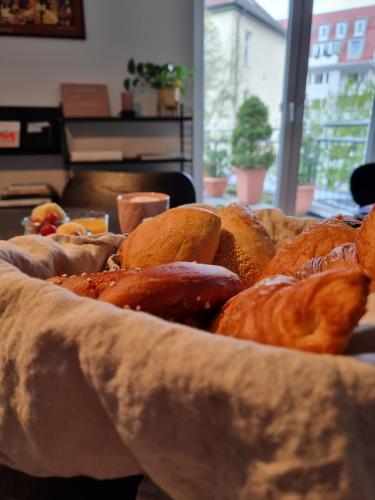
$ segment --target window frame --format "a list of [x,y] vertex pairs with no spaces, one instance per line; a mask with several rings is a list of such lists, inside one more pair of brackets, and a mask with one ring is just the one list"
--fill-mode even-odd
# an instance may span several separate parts
[[251,38],[252,34],[250,30],[245,30],[244,45],[244,66],[249,67],[251,64],[250,50],[251,46]]
[[[342,40],[346,38],[348,27],[348,22],[346,21],[340,21],[336,23],[335,36],[336,39],[338,40]],[[344,26],[344,32],[343,34],[339,36],[338,29],[339,26]]]
[[[318,32],[318,40],[322,42],[327,41],[329,40],[330,32],[330,24],[321,24],[323,25],[319,25]],[[323,36],[321,32],[322,28],[327,28],[327,32],[326,36]]]
[[[364,48],[364,38],[351,38],[350,40],[349,38],[347,45],[347,49],[346,58],[351,60],[360,59],[363,54]],[[351,44],[354,42],[356,42],[360,44],[360,49],[358,55],[352,56],[354,55],[350,55],[350,51],[352,46]]]
[[[354,23],[353,33],[353,37],[364,37],[366,32],[367,26],[367,19],[365,18],[358,18],[360,19],[356,19]],[[359,23],[363,23],[363,30],[360,32],[357,31],[358,22]]]

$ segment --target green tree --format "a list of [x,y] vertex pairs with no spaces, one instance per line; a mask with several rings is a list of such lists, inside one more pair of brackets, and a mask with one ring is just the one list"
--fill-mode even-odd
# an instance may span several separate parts
[[243,102],[237,113],[236,120],[236,125],[232,134],[232,163],[242,169],[268,168],[272,165],[274,158],[273,147],[268,142],[272,134],[272,128],[269,123],[268,110],[267,106],[256,96],[251,96]]
[[[364,161],[366,141],[368,127],[365,123],[370,121],[374,94],[374,84],[370,81],[360,82],[348,77],[337,94],[331,94],[325,99],[310,102],[305,108],[305,113],[304,137],[301,152],[301,158],[300,171],[307,168],[303,154],[304,141],[308,140],[313,150],[315,142],[315,156],[318,168],[316,179],[319,186],[327,190],[349,192],[349,180],[351,172],[354,168]],[[362,124],[356,124],[352,122],[365,122]]]

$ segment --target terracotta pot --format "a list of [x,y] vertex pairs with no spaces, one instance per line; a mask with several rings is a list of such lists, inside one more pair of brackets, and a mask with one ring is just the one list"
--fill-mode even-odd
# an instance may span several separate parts
[[174,117],[178,115],[180,97],[180,91],[178,88],[170,87],[164,87],[159,89],[158,106],[158,111],[161,116],[167,115],[172,113]]
[[204,187],[204,191],[207,196],[214,197],[222,197],[228,183],[228,179],[225,177],[217,177],[219,178],[211,177],[204,177],[203,182]]
[[237,191],[237,195],[240,201],[244,203],[251,204],[256,204],[260,202],[262,198],[264,181],[267,171],[265,168],[246,169],[235,168],[236,175]]
[[296,215],[304,215],[310,210],[312,203],[316,186],[315,184],[308,184],[306,185],[301,185],[297,187],[296,203],[295,208]]

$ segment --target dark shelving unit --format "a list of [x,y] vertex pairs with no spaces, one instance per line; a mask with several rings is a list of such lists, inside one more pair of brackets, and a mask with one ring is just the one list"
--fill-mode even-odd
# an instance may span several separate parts
[[[161,169],[156,166],[167,164],[167,165],[178,164],[182,173],[186,164],[192,164],[192,157],[186,154],[185,147],[188,134],[184,126],[188,123],[192,124],[193,118],[187,114],[175,117],[153,117],[125,117],[121,116],[111,117],[62,117],[61,129],[62,137],[62,149],[65,163],[68,170],[72,171],[76,170],[79,171],[92,169],[93,170],[107,170],[133,172],[144,171],[157,171]],[[154,159],[142,158],[125,158],[121,161],[71,161],[68,146],[65,128],[68,124],[81,123],[155,123],[175,123],[179,128],[179,142],[180,156]],[[190,125],[190,138],[192,138],[192,130]]]

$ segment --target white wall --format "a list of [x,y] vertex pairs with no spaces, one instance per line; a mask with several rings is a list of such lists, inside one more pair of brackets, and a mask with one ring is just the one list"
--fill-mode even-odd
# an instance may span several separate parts
[[[193,67],[193,14],[194,0],[84,0],[86,29],[86,40],[75,40],[46,38],[0,37],[0,106],[57,106],[59,102],[59,83],[64,82],[91,83],[107,83],[109,90],[112,114],[117,115],[120,110],[120,97],[128,59],[132,57],[138,60],[160,63],[171,61],[184,64],[189,68]],[[20,168],[23,159],[0,157],[0,187],[4,180],[4,161],[9,165],[9,171],[15,163]],[[55,178],[51,169],[52,181],[61,192],[61,175]],[[23,181],[28,182],[32,172],[25,168]],[[34,172],[32,179],[35,182],[41,181]],[[62,163],[57,158],[55,166]]]
[[112,113],[117,114],[120,109],[120,95],[126,71],[126,63],[130,57],[161,63],[169,60],[184,64],[188,67],[193,67],[193,0],[84,0],[87,40],[77,40],[45,38],[0,37],[0,105],[47,105],[56,106],[59,102],[59,86],[60,82],[107,83],[109,87]]

